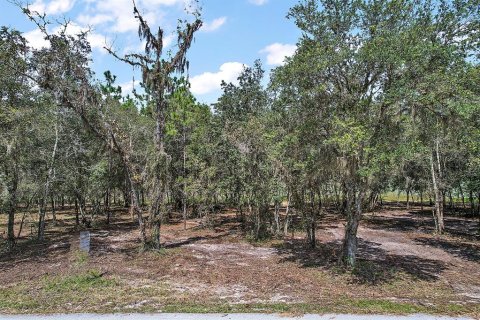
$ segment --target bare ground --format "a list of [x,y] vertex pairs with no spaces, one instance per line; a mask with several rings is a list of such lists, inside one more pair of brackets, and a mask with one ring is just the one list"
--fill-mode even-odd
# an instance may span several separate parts
[[[166,311],[165,306],[175,306],[173,311],[189,306],[302,305],[301,310],[309,310],[308,305],[331,306],[325,310],[345,312],[359,307],[364,312],[371,312],[372,301],[406,304],[431,312],[478,314],[480,299],[480,243],[477,237],[478,221],[459,217],[446,217],[447,234],[441,237],[433,235],[433,221],[429,213],[392,206],[365,216],[359,231],[359,267],[349,271],[339,269],[336,264],[343,236],[343,221],[330,213],[322,219],[317,230],[317,249],[307,249],[304,242],[304,234],[298,231],[284,238],[260,243],[249,243],[232,212],[224,212],[216,218],[211,228],[203,227],[202,219],[189,219],[187,231],[180,221],[164,226],[161,231],[165,249],[160,252],[140,252],[136,226],[129,216],[118,211],[109,227],[99,222],[92,230],[92,248],[87,260],[79,258],[78,245],[79,231],[74,229],[72,217],[66,213],[60,214],[58,226],[49,226],[46,243],[27,241],[30,231],[27,227],[16,251],[10,254],[3,253],[0,257],[0,296],[9,303],[0,303],[0,312],[21,312],[136,311]],[[111,286],[81,290],[76,287],[64,287],[65,279],[73,274],[81,274],[87,270],[97,270],[101,277],[115,281]],[[20,295],[27,295],[31,305],[20,299]],[[399,312],[410,312],[401,308]]]

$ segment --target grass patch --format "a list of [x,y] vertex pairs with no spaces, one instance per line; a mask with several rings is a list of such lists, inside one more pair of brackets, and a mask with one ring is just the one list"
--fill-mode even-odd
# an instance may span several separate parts
[[426,306],[414,303],[402,302],[398,302],[380,299],[343,299],[327,302],[320,304],[296,303],[292,304],[286,303],[279,303],[263,304],[259,303],[245,304],[227,304],[223,303],[213,304],[191,304],[187,303],[177,304],[168,304],[163,306],[162,312],[173,313],[269,313],[292,314],[298,315],[303,314],[347,313],[354,314],[396,314],[400,315],[421,313],[432,314],[465,315],[477,315],[480,310],[478,305],[467,305],[451,304]]
[[358,300],[346,300],[345,303],[346,305],[355,310],[360,310],[366,313],[381,313],[406,314],[428,312],[427,308],[423,306],[411,303],[401,303],[388,300],[366,299],[360,299]]
[[73,266],[77,268],[84,266],[86,264],[87,264],[89,256],[87,252],[79,250],[78,250],[73,253]]
[[230,304],[226,303],[210,304],[187,304],[183,303],[181,304],[171,304],[165,305],[162,309],[163,312],[170,313],[284,313],[288,312],[297,313],[323,313],[325,309],[316,305],[302,304],[273,303],[269,304],[254,303],[250,304]]
[[41,306],[36,300],[30,299],[27,290],[22,286],[18,286],[13,288],[0,288],[0,312],[12,312],[16,313],[23,312],[28,312],[36,309]]
[[91,289],[101,288],[112,287],[116,285],[116,281],[113,279],[105,278],[102,273],[97,270],[91,270],[79,274],[62,277],[49,277],[44,280],[44,285],[43,289],[48,292],[64,293],[71,292],[85,292]]

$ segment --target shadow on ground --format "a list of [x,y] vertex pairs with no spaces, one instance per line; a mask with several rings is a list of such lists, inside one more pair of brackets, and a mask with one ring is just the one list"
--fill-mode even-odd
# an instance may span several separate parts
[[[428,281],[436,281],[441,273],[447,268],[446,264],[441,261],[426,259],[411,255],[393,255],[380,248],[380,244],[359,239],[358,250],[358,258],[357,267],[351,271],[355,282],[373,285],[377,285],[390,282],[400,273],[407,274],[416,279]],[[290,240],[282,244],[274,246],[281,257],[281,262],[293,262],[298,263],[305,268],[321,268],[337,272],[343,272],[347,271],[339,267],[338,261],[341,248],[341,243],[337,241],[322,243],[318,243],[316,248],[306,248],[305,242],[301,240]]]
[[[435,224],[431,210],[415,211],[402,212],[402,215],[392,215],[387,216],[380,214],[372,214],[365,219],[367,226],[374,229],[388,230],[404,232],[421,232],[427,234],[433,234],[435,231]],[[445,225],[445,232],[453,236],[465,238],[472,240],[480,240],[480,222],[476,219],[452,215],[447,215],[444,217]],[[387,210],[395,209],[390,207],[384,208]]]
[[472,244],[459,242],[459,241],[452,240],[439,238],[428,238],[420,237],[415,239],[416,242],[422,245],[426,245],[441,249],[455,256],[463,259],[469,261],[480,262],[480,246]]

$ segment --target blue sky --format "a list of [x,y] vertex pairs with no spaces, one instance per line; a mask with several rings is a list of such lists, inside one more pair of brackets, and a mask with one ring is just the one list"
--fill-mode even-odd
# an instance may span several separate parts
[[[261,59],[264,67],[267,71],[283,63],[284,57],[293,54],[300,32],[291,20],[286,19],[289,8],[296,4],[297,0],[200,0],[204,26],[197,34],[188,55],[190,66],[189,74],[192,85],[192,91],[200,102],[213,103],[221,95],[220,86],[221,79],[233,83],[244,65],[251,65],[255,59]],[[131,91],[133,84],[138,85],[139,71],[134,72],[130,66],[116,60],[105,52],[104,45],[111,46],[120,54],[142,51],[142,45],[137,36],[138,25],[133,17],[131,0],[30,0],[30,9],[45,13],[53,19],[68,18],[71,22],[71,33],[90,26],[92,30],[89,39],[93,48],[93,68],[100,80],[107,69],[117,76],[117,84],[121,85],[125,93]],[[188,17],[184,10],[187,0],[136,0],[137,5],[154,30],[159,26],[165,29],[168,48],[174,52],[176,39],[173,35],[178,18]],[[23,32],[33,48],[45,45],[41,35],[32,23],[21,13],[20,9],[6,0],[1,0],[0,25],[5,25]]]

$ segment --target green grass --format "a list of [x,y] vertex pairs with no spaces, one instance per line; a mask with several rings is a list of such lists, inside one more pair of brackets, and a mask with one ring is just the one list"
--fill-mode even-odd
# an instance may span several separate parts
[[345,301],[346,305],[354,309],[358,309],[363,311],[367,313],[377,313],[384,314],[382,313],[404,314],[419,313],[428,312],[428,308],[423,306],[410,303],[403,303],[395,302],[388,300],[362,299],[358,300],[349,300]]
[[0,288],[0,312],[24,313],[22,312],[28,313],[42,306],[35,300],[30,298],[26,292],[26,288],[22,286],[18,286],[14,288]]
[[172,313],[255,313],[259,312],[270,313],[278,313],[291,312],[294,310],[306,309],[304,307],[309,305],[279,303],[269,304],[262,304],[258,303],[250,304],[231,304],[218,302],[218,304],[169,304],[164,306],[162,310],[163,312]]
[[103,277],[102,273],[96,270],[89,270],[89,271],[75,275],[71,275],[63,277],[48,277],[44,279],[44,285],[43,289],[48,292],[64,293],[73,292],[85,292],[91,289],[112,287],[116,285],[116,280]]
[[295,304],[282,303],[260,304],[262,303],[244,304],[190,304],[186,303],[165,305],[162,309],[163,312],[188,313],[271,313],[314,314],[337,313],[366,314],[413,314],[417,313],[459,315],[476,315],[480,310],[479,305],[466,305],[450,304],[434,306],[424,306],[419,304],[378,299],[345,299],[323,304],[293,303]]
[[87,264],[89,256],[87,252],[79,250],[73,253],[73,267],[78,268],[79,268]]

